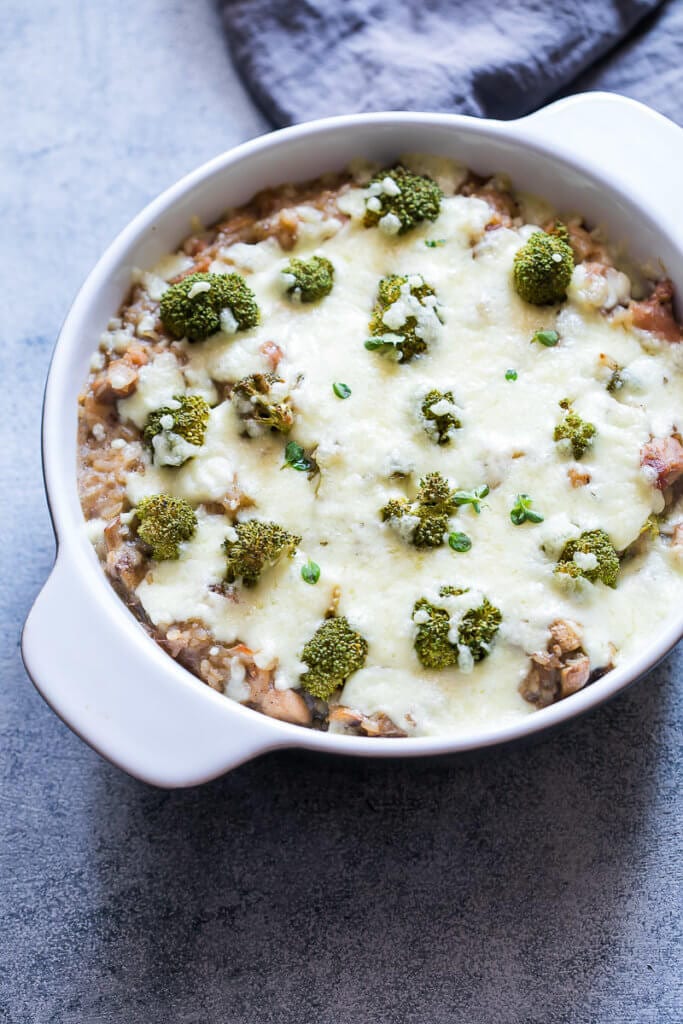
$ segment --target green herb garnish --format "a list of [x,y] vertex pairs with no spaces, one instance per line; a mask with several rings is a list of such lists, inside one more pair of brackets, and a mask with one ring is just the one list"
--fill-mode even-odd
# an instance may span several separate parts
[[521,525],[525,522],[540,523],[544,521],[544,517],[537,512],[531,509],[532,501],[531,497],[526,494],[518,494],[514,505],[510,512],[510,516],[511,520],[514,525]]
[[531,343],[538,342],[547,347],[553,347],[557,345],[560,339],[558,332],[554,330],[542,330],[535,332],[531,340]]
[[472,541],[465,533],[459,532],[453,532],[449,534],[448,541],[450,547],[457,552],[466,552],[470,550],[472,546]]
[[518,374],[516,370],[512,369],[508,369],[505,374],[505,379],[509,381],[514,381],[518,379]]
[[456,491],[453,496],[453,500],[456,506],[471,505],[476,513],[479,514],[481,510],[481,502],[489,493],[489,489],[488,485],[482,485],[469,491],[465,490]]
[[443,247],[446,243],[446,239],[430,239],[425,241],[425,246],[430,248]]
[[306,564],[302,567],[301,572],[302,579],[307,583],[314,586],[318,581],[320,577],[320,569],[319,565],[310,559],[309,559]]
[[343,400],[348,398],[352,393],[350,388],[344,383],[338,382],[333,383],[333,391],[337,397]]
[[293,440],[287,443],[285,450],[285,462],[281,468],[290,467],[298,471],[310,472],[314,467],[314,462],[306,455],[302,446]]

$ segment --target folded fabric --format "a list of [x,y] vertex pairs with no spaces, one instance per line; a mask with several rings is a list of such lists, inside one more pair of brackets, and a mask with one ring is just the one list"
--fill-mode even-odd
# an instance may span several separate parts
[[523,115],[564,92],[590,88],[612,88],[645,100],[677,120],[683,120],[683,4],[678,0],[663,4],[659,0],[522,0],[359,0],[223,0],[225,22],[234,59],[256,101],[276,124],[286,124],[338,113],[387,109],[418,109],[510,118]]

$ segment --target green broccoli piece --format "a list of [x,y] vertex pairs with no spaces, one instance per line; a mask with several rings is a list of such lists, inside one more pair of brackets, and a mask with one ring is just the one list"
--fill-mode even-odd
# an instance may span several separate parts
[[[413,621],[418,625],[414,644],[416,653],[422,665],[428,669],[442,669],[458,664],[461,656],[460,647],[467,647],[474,661],[478,662],[488,655],[490,647],[502,621],[502,613],[484,597],[480,605],[465,612],[459,622],[456,642],[452,642],[450,615],[447,609],[431,603],[428,599],[423,597],[414,604]],[[439,591],[440,598],[460,595],[468,592],[468,588],[462,589],[444,585]]]
[[236,273],[223,274],[205,273],[200,272],[189,275],[166,290],[161,298],[159,315],[164,326],[175,339],[186,337],[191,341],[201,341],[222,329],[230,333],[254,327],[259,321],[260,315],[254,294],[240,275]]
[[[319,256],[314,256],[307,260],[293,258],[283,272],[288,283],[287,294],[304,303],[316,302],[331,293],[334,281],[334,268],[330,260]],[[290,285],[289,278],[294,278]]]
[[412,173],[399,165],[389,170],[381,171],[372,178],[368,185],[365,203],[366,210],[363,222],[366,228],[377,225],[388,234],[404,234],[425,220],[435,221],[439,215],[443,194],[439,186],[429,177]]
[[300,536],[293,535],[274,522],[253,520],[236,523],[232,529],[232,534],[224,540],[223,549],[227,557],[226,582],[233,583],[240,578],[246,587],[254,586],[265,571],[272,567],[284,556],[291,557],[301,540]]
[[134,510],[137,521],[137,535],[151,550],[151,557],[156,560],[179,559],[179,544],[190,539],[196,532],[197,520],[195,512],[186,501],[166,494],[157,494],[141,499]]
[[593,583],[600,581],[612,589],[616,588],[620,567],[619,557],[606,532],[601,529],[583,532],[578,539],[569,541],[565,546],[555,568],[555,573],[573,578],[583,577]]
[[457,505],[454,493],[446,479],[439,473],[435,472],[427,475],[421,480],[416,498],[413,502],[404,498],[391,500],[379,511],[382,519],[395,529],[407,540],[418,548],[442,546],[447,539],[450,516],[455,512]]
[[420,275],[390,275],[380,280],[377,300],[368,326],[373,337],[365,342],[365,347],[370,350],[398,353],[398,361],[403,363],[426,351],[430,343],[436,339],[441,323],[434,289],[426,283]]
[[231,397],[238,415],[245,423],[246,433],[250,436],[258,436],[268,429],[284,433],[290,430],[294,421],[294,414],[290,401],[289,390],[284,379],[272,373],[261,374],[257,373],[245,377],[234,385]]
[[568,442],[576,460],[580,460],[591,445],[597,432],[595,425],[582,419],[577,413],[572,410],[570,401],[566,399],[559,403],[567,412],[563,420],[554,428],[554,442]]
[[173,404],[156,410],[149,414],[143,433],[144,440],[153,453],[154,460],[157,465],[180,466],[195,454],[194,448],[200,447],[203,443],[211,409],[201,395],[185,396],[179,395],[173,397]]
[[534,305],[545,305],[559,303],[565,299],[567,288],[570,282],[574,266],[573,252],[565,238],[560,234],[551,234],[541,231],[533,233],[527,241],[516,253],[513,263],[513,280],[516,291],[523,300]]
[[341,616],[325,620],[303,647],[301,658],[308,668],[307,672],[300,677],[300,686],[313,696],[322,700],[328,700],[334,691],[341,687],[349,676],[364,666],[368,651],[368,644],[363,636],[351,628],[346,617]]
[[455,413],[454,395],[451,391],[442,392],[437,389],[432,389],[425,396],[421,404],[421,416],[424,428],[429,437],[439,445],[449,444],[455,430],[461,428],[461,422]]

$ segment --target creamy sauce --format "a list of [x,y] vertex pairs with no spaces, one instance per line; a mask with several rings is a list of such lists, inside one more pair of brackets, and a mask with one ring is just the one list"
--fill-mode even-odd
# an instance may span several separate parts
[[[299,686],[301,647],[319,625],[336,587],[341,589],[339,610],[369,642],[367,666],[347,681],[341,700],[365,713],[383,712],[411,735],[466,733],[533,712],[517,691],[532,652],[546,647],[549,623],[563,617],[582,624],[585,648],[594,667],[627,658],[671,614],[683,594],[680,563],[661,541],[623,566],[617,590],[585,582],[569,590],[553,574],[554,561],[568,538],[600,526],[620,551],[635,539],[649,514],[661,511],[663,498],[640,468],[639,448],[653,435],[666,437],[678,425],[683,396],[679,349],[607,318],[597,307],[623,301],[629,285],[620,274],[599,287],[578,267],[562,312],[520,301],[511,283],[512,259],[535,225],[484,231],[491,209],[480,199],[447,194],[438,220],[400,236],[361,227],[364,191],[355,187],[340,201],[350,221],[310,219],[293,253],[284,254],[273,240],[225,248],[210,270],[243,272],[261,307],[261,326],[244,334],[219,333],[204,343],[186,344],[187,366],[166,352],[142,370],[137,392],[119,403],[119,414],[141,428],[148,413],[181,392],[200,393],[213,405],[204,447],[180,469],[146,468],[128,478],[129,499],[164,490],[198,504],[218,499],[236,483],[255,503],[239,517],[272,519],[303,538],[297,554],[268,572],[254,590],[237,589],[235,601],[208,588],[226,574],[222,546],[229,520],[198,509],[199,529],[177,560],[154,564],[136,592],[148,616],[158,626],[199,618],[221,642],[240,640],[259,653],[259,664],[278,665],[278,686]],[[421,668],[413,648],[412,605],[445,583],[484,593],[502,611],[503,622],[490,656],[467,672],[454,668],[432,673]],[[443,322],[425,356],[405,365],[363,347],[380,278],[389,273],[420,274],[436,291]],[[471,537],[471,550],[415,549],[379,518],[379,510],[391,497],[414,496],[419,477],[438,470],[457,488],[491,487],[480,515],[467,505],[452,517],[452,528]],[[241,436],[244,426],[230,401],[220,401],[215,384],[269,369],[260,346],[274,340],[285,353],[277,372],[289,382],[297,417],[290,435]],[[293,254],[305,259],[317,252],[335,264],[334,288],[323,301],[304,306],[286,296],[281,272]],[[435,445],[419,419],[420,400],[432,388],[452,391],[461,425],[449,445]],[[579,464],[552,439],[565,397],[598,434]],[[321,475],[313,479],[282,464],[287,438],[314,450]],[[509,514],[518,493],[530,494],[545,522],[514,527]],[[626,368],[629,385],[614,396],[607,392],[601,352]],[[448,193],[462,177],[462,170],[441,160],[437,175]],[[535,331],[552,328],[560,332],[561,342],[552,349],[530,341]],[[300,569],[310,557],[322,568],[318,585],[304,583]],[[167,259],[147,276],[157,289],[177,263]],[[590,474],[588,486],[572,487],[567,471],[573,467]],[[342,402],[333,391],[335,381],[350,386],[351,396]],[[444,240],[443,246],[427,247],[425,240]]]

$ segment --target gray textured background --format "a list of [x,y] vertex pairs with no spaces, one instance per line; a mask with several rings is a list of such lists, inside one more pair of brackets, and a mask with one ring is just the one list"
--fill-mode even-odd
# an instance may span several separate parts
[[356,763],[288,754],[271,755],[201,789],[172,793],[153,791],[101,761],[47,710],[28,683],[19,660],[18,629],[54,557],[39,467],[39,404],[51,347],[71,297],[104,245],[149,198],[195,164],[266,127],[233,73],[214,7],[209,1],[122,0],[117,4],[4,1],[2,8],[0,191],[0,378],[4,385],[1,506],[4,525],[0,594],[2,689],[0,695],[0,885],[0,1020],[20,1024],[266,1024],[271,1021],[325,1024],[641,1022],[667,1024],[681,1019],[679,906],[680,804],[675,782],[680,750],[682,653],[679,649],[650,679],[574,727],[536,747],[475,762]]

